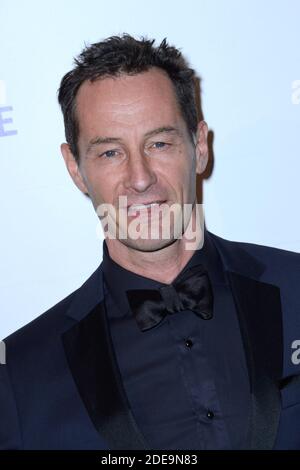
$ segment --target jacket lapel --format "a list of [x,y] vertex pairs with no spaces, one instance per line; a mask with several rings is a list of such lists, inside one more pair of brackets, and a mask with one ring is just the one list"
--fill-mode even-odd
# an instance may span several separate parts
[[[248,367],[252,401],[252,408],[249,438],[249,449],[272,449],[275,441],[280,413],[280,394],[278,382],[282,375],[283,348],[282,343],[282,317],[279,287],[259,280],[264,270],[264,265],[242,248],[205,230],[205,235],[211,238],[219,253],[234,296]],[[109,449],[149,449],[133,417],[124,388],[114,352],[106,316],[102,280],[101,265],[78,291],[67,313],[76,323],[63,334],[63,344],[71,371],[79,392],[94,425],[102,438],[106,439]]]
[[[69,366],[80,395],[84,403],[91,420],[102,438],[106,440],[109,449],[113,450],[124,449],[132,450],[139,449],[147,449],[147,445],[136,424],[128,402],[115,356],[108,326],[103,296],[98,282],[101,286],[101,271],[99,268],[85,284],[84,287],[79,290],[68,314],[74,318],[84,317],[62,335],[62,339]],[[91,310],[86,315],[86,309]]]
[[232,291],[237,311],[245,351],[250,383],[252,402],[248,445],[250,449],[272,449],[275,442],[279,421],[281,405],[278,381],[282,377],[283,353],[282,314],[280,296],[280,289],[276,286],[258,280],[264,271],[264,266],[259,261],[237,245],[229,246],[229,242],[209,233],[215,243],[223,262]]
[[245,351],[249,374],[252,399],[252,413],[250,425],[250,449],[272,449],[275,441],[279,422],[280,410],[280,393],[278,385],[278,381],[281,376],[282,366],[282,356],[281,311],[279,291],[278,287],[253,280],[232,272],[228,272],[229,277],[236,304]]

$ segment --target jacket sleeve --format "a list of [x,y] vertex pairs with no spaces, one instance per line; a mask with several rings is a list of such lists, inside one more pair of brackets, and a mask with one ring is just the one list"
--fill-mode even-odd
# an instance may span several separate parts
[[21,440],[19,423],[17,409],[12,388],[8,374],[7,365],[0,364],[0,450],[21,450]]

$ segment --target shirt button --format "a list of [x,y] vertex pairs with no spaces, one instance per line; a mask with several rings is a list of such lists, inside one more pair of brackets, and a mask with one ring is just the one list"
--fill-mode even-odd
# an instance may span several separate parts
[[206,413],[207,418],[211,419],[212,420],[213,419],[215,415],[214,415],[213,411],[209,410],[207,410],[207,415]]
[[194,345],[193,344],[192,340],[188,339],[185,341],[185,345],[189,348],[190,348]]

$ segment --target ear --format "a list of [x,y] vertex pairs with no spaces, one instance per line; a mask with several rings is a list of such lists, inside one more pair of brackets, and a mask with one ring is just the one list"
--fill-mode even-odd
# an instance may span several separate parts
[[79,168],[78,164],[72,152],[71,151],[69,144],[65,143],[64,143],[62,144],[61,145],[61,152],[65,162],[68,171],[72,179],[75,184],[79,189],[79,190],[88,195],[88,190],[86,186],[80,171]]
[[199,174],[203,173],[206,168],[208,161],[208,144],[207,140],[208,132],[208,127],[205,121],[202,120],[198,123],[196,137],[196,172]]

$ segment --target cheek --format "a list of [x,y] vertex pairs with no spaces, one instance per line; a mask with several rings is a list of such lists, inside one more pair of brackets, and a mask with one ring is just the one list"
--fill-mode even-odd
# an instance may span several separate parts
[[180,170],[180,177],[179,182],[182,196],[186,203],[191,203],[194,199],[196,191],[196,165],[195,158],[190,154],[188,161],[185,161],[185,163]]
[[176,179],[180,180],[184,179],[187,180],[190,176],[191,173],[195,173],[196,166],[195,165],[195,156],[191,149],[176,149],[176,151],[168,156],[162,164],[158,161],[153,168],[156,171],[164,174],[165,178],[170,179],[176,180]]
[[196,177],[196,164],[194,156],[191,154],[184,159],[180,160],[175,172],[171,172],[178,181],[179,185],[183,187],[183,192],[187,192],[189,191],[189,187],[194,184],[194,181]]
[[101,203],[112,203],[113,201],[114,190],[115,184],[114,179],[112,174],[106,174],[106,172],[93,168],[89,168],[86,172],[86,178],[88,190],[91,197],[95,206]]

